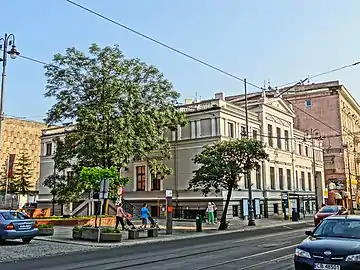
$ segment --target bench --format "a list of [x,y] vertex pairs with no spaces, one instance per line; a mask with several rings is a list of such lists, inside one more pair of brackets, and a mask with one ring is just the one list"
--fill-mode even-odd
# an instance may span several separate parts
[[140,237],[140,232],[144,232],[147,231],[147,237],[149,238],[158,237],[158,233],[159,229],[157,228],[142,228],[140,229],[129,229],[128,232],[128,239],[134,240],[135,239],[139,239]]

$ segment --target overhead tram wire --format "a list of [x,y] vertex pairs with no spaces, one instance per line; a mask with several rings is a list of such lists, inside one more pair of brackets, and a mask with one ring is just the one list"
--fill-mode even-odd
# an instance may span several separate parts
[[[114,24],[131,32],[144,38],[164,47],[174,52],[192,60],[208,67],[221,73],[239,81],[244,82],[245,82],[245,80],[237,76],[226,71],[211,64],[177,49],[158,40],[140,32],[134,29],[116,21],[91,9],[70,0],[64,0],[67,2],[73,5],[94,15]],[[263,90],[263,87],[261,87],[247,81],[246,80],[246,84],[258,89]]]
[[342,70],[348,68],[353,67],[359,64],[360,64],[360,61],[337,68],[324,72],[312,76],[306,77],[306,78],[302,80],[289,83],[278,86],[275,88],[281,88],[288,85],[293,84],[295,85],[289,87],[285,89],[275,97],[278,97],[286,93],[297,86],[302,84],[307,80],[319,77],[325,75]]
[[[287,101],[294,107],[298,109],[304,113],[305,114],[322,124],[326,126],[330,129],[333,130],[339,134],[341,134],[341,132],[333,127],[332,127],[319,119],[316,117],[305,111],[297,106],[293,104],[288,100],[284,98]],[[22,55],[19,55],[19,57],[24,59],[27,60],[40,64],[44,66],[47,65],[52,65],[50,64],[45,62],[34,58]],[[63,69],[63,68],[53,65],[54,67],[59,69]],[[331,71],[334,72],[338,70],[339,69]],[[319,74],[315,76],[320,76]],[[322,73],[320,74],[324,74],[326,73]],[[264,90],[263,88],[260,90]],[[327,73],[329,73],[328,71]]]
[[[357,65],[360,64],[360,61],[349,64],[341,67],[326,71],[312,76],[307,77],[307,80],[310,79],[316,78],[320,76],[326,75],[334,72],[339,71],[343,69],[349,68]],[[298,81],[294,81],[292,82],[291,82],[277,86],[276,88],[283,88],[283,87],[297,83],[298,83]]]
[[[332,127],[314,116],[303,110],[297,106],[293,104],[288,100],[286,99],[289,103],[291,103],[293,107],[295,107],[301,111],[305,114],[322,124],[326,126],[331,129],[340,134],[341,132],[333,127]],[[52,65],[50,64],[45,62],[34,58],[22,55],[19,55],[19,57],[24,59],[27,60],[43,65],[43,66],[48,65]],[[55,67],[59,69],[61,69],[63,68],[53,65]],[[336,70],[332,71],[335,72],[335,71]]]
[[[70,0],[64,0],[67,2],[75,6],[88,12],[101,18],[114,24],[127,30],[162,46],[179,54],[195,61],[213,69],[230,77],[245,83],[254,87],[261,90],[264,90],[264,88],[258,86],[230,73],[210,64],[190,55],[164,43],[133,29],[127,26],[109,18],[97,12]],[[308,77],[300,82],[294,82],[297,84],[292,87],[288,88],[284,93],[295,87],[299,84],[309,79],[311,79],[338,71],[347,68],[360,64],[360,61],[349,65],[344,66],[331,70],[312,76]],[[340,134],[340,131],[339,131],[325,123],[319,119],[303,110],[295,105],[293,105],[290,101],[286,99],[286,100],[301,111],[320,123],[321,123]],[[288,83],[283,85],[279,86],[280,87],[288,85],[293,83]]]

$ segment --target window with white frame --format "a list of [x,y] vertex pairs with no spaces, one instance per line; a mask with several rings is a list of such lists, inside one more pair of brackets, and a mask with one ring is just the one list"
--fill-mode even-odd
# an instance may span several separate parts
[[136,190],[139,191],[145,191],[146,185],[146,166],[142,165],[140,166],[136,166]]

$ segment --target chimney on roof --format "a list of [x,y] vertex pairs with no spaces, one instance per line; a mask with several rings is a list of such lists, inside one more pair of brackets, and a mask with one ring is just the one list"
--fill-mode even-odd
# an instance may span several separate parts
[[185,105],[192,104],[193,102],[194,101],[190,98],[186,98],[185,101]]
[[218,92],[220,93],[215,93],[215,99],[224,100],[224,93],[222,92]]

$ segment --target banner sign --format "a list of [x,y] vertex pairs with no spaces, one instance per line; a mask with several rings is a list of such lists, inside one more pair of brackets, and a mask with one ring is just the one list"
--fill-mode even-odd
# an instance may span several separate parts
[[15,158],[15,154],[10,154],[9,158],[8,167],[8,178],[12,178],[13,176],[13,171]]

